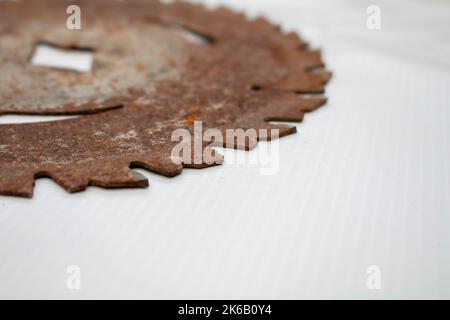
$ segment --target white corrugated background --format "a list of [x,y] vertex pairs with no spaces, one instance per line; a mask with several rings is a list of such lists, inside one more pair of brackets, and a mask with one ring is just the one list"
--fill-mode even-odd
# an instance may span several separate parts
[[[185,170],[181,176],[171,179],[144,172],[150,179],[151,188],[144,190],[106,190],[91,188],[85,193],[68,195],[49,179],[38,180],[33,200],[0,197],[0,298],[288,298],[450,298],[450,168],[450,3],[445,1],[344,1],[232,0],[207,2],[212,5],[221,2],[253,15],[264,14],[288,30],[297,30],[316,47],[322,48],[327,65],[335,74],[327,90],[328,106],[308,116],[298,127],[299,134],[281,139],[279,146],[279,170],[276,175],[264,176],[257,165],[226,165],[204,170]],[[372,31],[366,28],[366,7],[372,3],[380,6],[382,14],[382,30]],[[81,291],[71,291],[66,288],[67,265],[79,265],[82,273]],[[366,269],[371,264],[381,268],[381,290],[368,290]],[[9,116],[0,118],[1,123],[21,121],[25,118]]]

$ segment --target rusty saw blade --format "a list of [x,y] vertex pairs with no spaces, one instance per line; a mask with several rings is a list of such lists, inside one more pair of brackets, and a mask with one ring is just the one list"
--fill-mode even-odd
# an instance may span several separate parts
[[[301,121],[305,112],[312,111],[326,102],[326,98],[303,95],[323,92],[331,73],[324,71],[320,51],[309,50],[307,44],[294,33],[286,33],[262,18],[251,20],[226,8],[209,10],[200,5],[178,2],[169,5],[154,1],[71,1],[81,8],[82,30],[67,30],[66,1],[47,0],[40,1],[0,2],[0,114],[88,114],[74,119],[39,123],[0,125],[0,194],[27,197],[32,197],[35,179],[42,176],[50,177],[69,192],[82,191],[89,185],[105,187],[144,187],[149,185],[144,177],[132,171],[130,167],[137,166],[168,176],[176,176],[185,167],[202,168],[221,163],[221,157],[209,148],[212,144],[249,150],[259,141],[295,133],[295,127],[271,124],[270,121]],[[217,158],[215,162],[175,162],[171,153],[176,144],[170,137],[175,130],[184,129],[194,134],[193,123],[202,122],[202,130],[216,129],[223,133],[228,129],[278,129],[276,137],[258,135],[255,141],[204,140],[200,149],[192,151],[191,158],[201,157],[206,150]],[[32,65],[29,60],[38,43],[46,43],[62,49],[73,48],[91,49],[94,53],[93,69],[88,73]],[[204,41],[198,42],[189,40],[185,33],[196,35]]]

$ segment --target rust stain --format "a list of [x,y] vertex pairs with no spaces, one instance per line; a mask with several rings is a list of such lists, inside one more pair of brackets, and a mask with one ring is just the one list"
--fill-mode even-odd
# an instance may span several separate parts
[[187,115],[185,119],[186,123],[187,126],[189,127],[193,126],[195,121],[201,120],[199,116],[196,114],[190,114],[188,115]]

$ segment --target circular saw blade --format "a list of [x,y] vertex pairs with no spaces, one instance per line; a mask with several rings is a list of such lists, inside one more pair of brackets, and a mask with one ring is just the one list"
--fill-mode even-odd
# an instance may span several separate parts
[[[36,177],[48,176],[70,192],[80,191],[91,185],[106,187],[146,187],[146,179],[130,171],[130,167],[137,166],[168,176],[178,175],[184,167],[204,168],[222,162],[219,155],[215,163],[174,163],[171,153],[175,144],[170,137],[175,130],[184,129],[192,133],[196,120],[203,124],[202,130],[215,129],[225,133],[227,129],[269,129],[269,134],[244,141],[204,140],[200,150],[193,150],[192,159],[201,156],[212,144],[249,150],[259,141],[295,133],[295,127],[271,124],[270,121],[301,121],[305,112],[311,111],[325,103],[325,97],[305,97],[300,93],[322,93],[330,76],[329,72],[313,70],[324,66],[319,51],[311,51],[295,33],[285,34],[264,19],[249,20],[244,16],[224,8],[212,11],[200,6],[181,2],[165,5],[155,1],[118,2],[98,1],[76,1],[82,10],[83,28],[79,31],[65,31],[65,2],[47,0],[38,2],[0,3],[0,29],[9,35],[0,39],[0,113],[52,114],[91,113],[117,106],[121,108],[68,120],[30,124],[0,125],[0,194],[31,197]],[[94,48],[95,55],[92,73],[87,74],[30,65],[27,58],[38,41],[45,41],[60,47]],[[193,43],[178,33],[177,28],[192,32],[207,40],[204,44]],[[23,19],[31,30],[24,38],[25,28],[17,22]],[[277,136],[269,135],[272,128],[277,130]]]

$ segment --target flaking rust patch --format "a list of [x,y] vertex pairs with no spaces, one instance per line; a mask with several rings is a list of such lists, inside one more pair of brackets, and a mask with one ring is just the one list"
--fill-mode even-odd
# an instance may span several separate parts
[[[40,123],[0,125],[0,195],[32,197],[35,178],[43,176],[50,177],[69,192],[82,191],[89,185],[105,187],[145,187],[149,184],[144,177],[129,168],[137,166],[168,176],[176,176],[185,167],[204,168],[213,164],[174,163],[170,153],[176,143],[171,141],[172,131],[185,128],[192,132],[192,123],[202,121],[203,129],[215,128],[223,132],[227,129],[279,129],[279,137],[296,132],[294,127],[270,124],[269,121],[302,121],[304,113],[314,110],[327,102],[323,97],[306,97],[300,93],[323,93],[331,73],[321,70],[324,66],[319,51],[310,51],[306,43],[293,33],[285,34],[264,19],[248,20],[242,15],[224,8],[211,11],[202,6],[179,2],[168,5],[155,1],[72,1],[82,9],[83,28],[79,31],[66,30],[66,1],[44,1],[0,2],[0,114],[73,114],[94,113],[74,119]],[[92,48],[96,54],[92,72],[87,74],[30,65],[28,59],[36,44],[43,41],[64,48]],[[179,34],[180,27],[205,39],[203,44],[191,42]],[[224,146],[249,150],[254,146],[251,142],[227,144],[223,141],[214,141]],[[204,141],[200,153],[210,148],[211,141]]]

